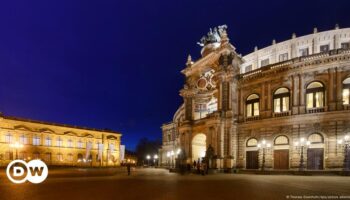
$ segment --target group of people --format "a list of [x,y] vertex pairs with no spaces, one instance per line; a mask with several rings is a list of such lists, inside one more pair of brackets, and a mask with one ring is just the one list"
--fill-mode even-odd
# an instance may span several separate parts
[[201,161],[203,162],[200,162],[199,158],[197,162],[195,160],[193,163],[193,168],[196,169],[197,174],[200,174],[204,176],[206,174],[208,174],[208,170],[209,168],[207,163],[203,160]]

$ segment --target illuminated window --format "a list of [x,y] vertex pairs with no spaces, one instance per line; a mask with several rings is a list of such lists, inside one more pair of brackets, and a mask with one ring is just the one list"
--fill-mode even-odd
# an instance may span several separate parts
[[280,88],[276,90],[273,97],[274,99],[274,112],[277,113],[289,111],[289,104],[290,94],[288,89],[286,88]]
[[109,145],[109,149],[110,151],[114,151],[115,149],[115,145],[111,143]]
[[28,144],[28,141],[26,136],[25,135],[21,135],[19,138],[20,145],[21,144]]
[[324,87],[322,83],[318,82],[312,82],[307,86],[306,95],[306,105],[308,109],[315,108],[320,108],[324,107],[324,101],[325,103],[324,94]]
[[51,146],[52,145],[52,141],[50,137],[47,137],[45,141],[45,145],[47,146]]
[[247,141],[246,146],[249,147],[256,147],[258,143],[257,139],[253,138],[251,138]]
[[346,79],[343,82],[343,89],[342,94],[343,104],[349,105],[350,103],[350,77]]
[[275,145],[288,145],[289,143],[289,141],[287,137],[282,135],[283,136],[280,136],[276,137],[275,141],[274,142]]
[[51,154],[52,153],[49,152],[45,153],[44,158],[45,161],[50,162],[51,162]]
[[8,143],[12,143],[12,137],[13,139],[12,134],[8,133],[7,133],[5,136],[5,142]]
[[56,144],[58,147],[62,147],[63,145],[63,140],[59,137],[56,142]]
[[70,138],[67,142],[67,147],[72,148],[73,146],[73,142]]
[[37,146],[40,145],[40,137],[38,136],[34,136],[33,139],[33,145]]
[[67,156],[67,160],[71,162],[73,161],[73,155],[72,154],[68,154]]
[[246,101],[246,109],[247,117],[258,116],[259,116],[259,96],[255,94],[253,94],[249,96],[248,97]]
[[38,152],[34,152],[33,155],[33,159],[40,159],[40,153]]
[[77,143],[77,148],[83,148],[83,142],[79,140]]
[[314,133],[312,134],[308,137],[308,141],[310,141],[312,143],[323,143],[323,139],[322,135],[321,135],[318,133]]

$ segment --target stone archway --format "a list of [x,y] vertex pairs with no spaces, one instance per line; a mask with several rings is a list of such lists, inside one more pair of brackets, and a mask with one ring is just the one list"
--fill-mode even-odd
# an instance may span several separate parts
[[206,148],[206,135],[202,133],[195,135],[192,140],[192,157],[193,161],[197,161],[199,158],[203,158],[205,156]]

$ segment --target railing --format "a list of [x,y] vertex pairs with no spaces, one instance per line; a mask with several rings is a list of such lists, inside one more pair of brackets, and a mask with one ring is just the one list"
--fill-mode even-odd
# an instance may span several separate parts
[[279,112],[273,113],[273,117],[282,117],[291,115],[291,111],[285,111],[283,112]]
[[325,110],[325,108],[323,107],[319,107],[321,108],[311,108],[307,109],[307,113],[318,113],[326,111]]
[[246,121],[253,121],[261,119],[260,118],[260,116],[252,116],[250,117],[246,117]]

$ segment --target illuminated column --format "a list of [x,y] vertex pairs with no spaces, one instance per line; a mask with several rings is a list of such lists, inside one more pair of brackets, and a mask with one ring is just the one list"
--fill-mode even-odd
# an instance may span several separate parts
[[342,83],[341,70],[338,68],[335,69],[336,73],[336,96],[337,110],[341,110],[343,109],[342,94]]
[[107,166],[108,164],[108,143],[107,136],[104,134],[102,134],[102,142],[103,146],[102,157],[102,166]]
[[299,98],[300,94],[299,85],[299,76],[297,75],[293,75],[292,78],[292,95],[291,95],[293,99],[292,102],[293,102],[292,113],[293,115],[298,114]]

